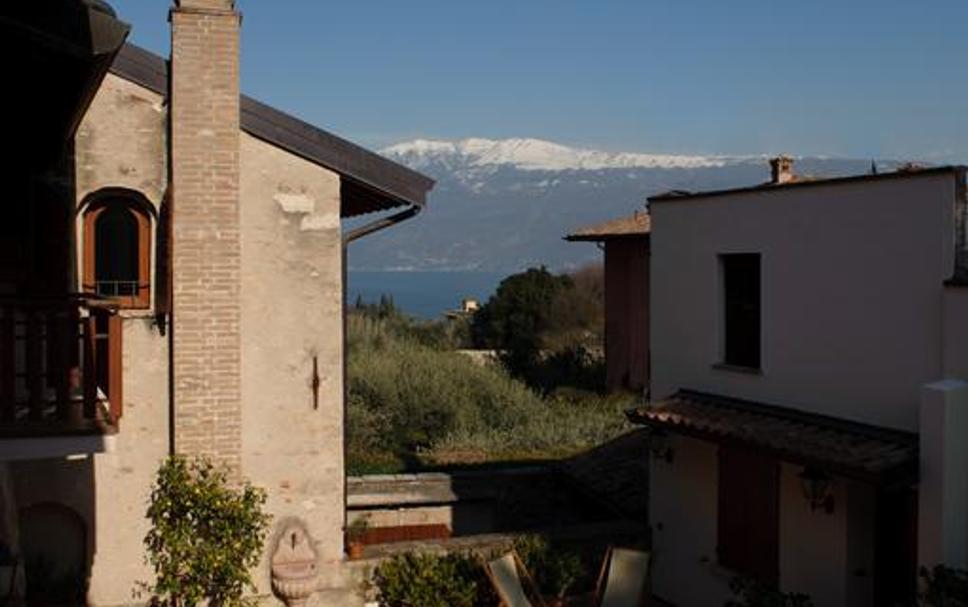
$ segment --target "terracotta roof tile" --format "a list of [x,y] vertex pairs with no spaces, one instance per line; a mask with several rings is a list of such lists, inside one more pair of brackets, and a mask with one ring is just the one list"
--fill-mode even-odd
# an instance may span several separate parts
[[769,452],[786,461],[820,467],[833,473],[880,484],[907,483],[916,480],[918,457],[918,439],[916,434],[864,424],[789,408],[685,390],[681,390],[670,398],[627,412],[631,421],[658,429],[718,442],[738,443]]
[[649,213],[642,211],[637,211],[631,216],[611,220],[603,223],[580,228],[564,238],[570,241],[597,241],[615,238],[643,237],[649,235],[651,230],[651,223]]

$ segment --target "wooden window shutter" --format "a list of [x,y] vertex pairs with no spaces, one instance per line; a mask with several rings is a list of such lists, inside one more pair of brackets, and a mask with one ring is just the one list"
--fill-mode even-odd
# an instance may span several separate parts
[[718,559],[720,564],[740,574],[757,578],[770,583],[777,583],[779,575],[779,467],[776,460],[745,449],[722,445],[719,452],[718,513]]

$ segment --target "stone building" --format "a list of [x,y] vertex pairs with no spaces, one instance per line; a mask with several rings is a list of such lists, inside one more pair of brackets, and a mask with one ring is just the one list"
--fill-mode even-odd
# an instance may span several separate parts
[[[124,43],[128,29],[102,1],[66,0],[55,7],[3,6],[0,24],[6,62],[29,58],[12,73],[22,94],[3,103],[14,134],[6,144],[20,156],[3,168],[8,187],[8,220],[0,225],[0,515],[3,547],[24,564],[33,580],[42,566],[50,579],[81,580],[91,605],[131,604],[136,583],[150,579],[141,544],[148,527],[144,516],[152,476],[169,452],[208,456],[269,491],[268,507],[276,526],[295,521],[307,531],[320,567],[319,589],[342,586],[345,486],[343,457],[344,375],[343,332],[345,257],[351,241],[418,214],[433,181],[238,92],[240,16],[231,0],[181,0],[172,8],[172,55],[169,61]],[[342,220],[375,212],[394,213],[346,231]],[[255,574],[260,593],[270,596],[269,557]]]
[[675,192],[651,198],[651,402],[629,416],[654,430],[649,496],[654,552],[654,593],[677,605],[721,605],[730,597],[729,582],[734,576],[755,577],[784,591],[808,593],[817,607],[913,604],[918,567],[941,564],[964,569],[968,563],[968,469],[968,294],[966,272],[968,202],[964,167],[941,167],[815,180],[796,178],[788,158],[773,163],[773,180],[763,185],[712,192]]

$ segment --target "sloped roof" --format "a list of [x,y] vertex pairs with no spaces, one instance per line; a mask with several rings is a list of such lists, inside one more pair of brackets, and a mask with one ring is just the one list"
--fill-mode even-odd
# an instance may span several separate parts
[[756,185],[725,189],[693,192],[682,190],[673,190],[649,197],[649,203],[669,202],[726,196],[733,194],[756,192],[769,192],[777,190],[857,183],[903,179],[934,175],[950,174],[963,179],[967,167],[956,165],[923,168],[919,167],[911,167],[891,172],[826,178],[806,177],[798,177],[786,183],[778,183],[768,182]]
[[859,480],[887,485],[910,483],[917,479],[919,446],[916,434],[873,426],[789,408],[687,390],[681,390],[670,398],[627,412],[630,421],[662,430],[722,443],[740,444],[766,452],[786,461],[816,467]]
[[569,241],[598,241],[622,238],[642,238],[648,236],[651,230],[650,215],[643,211],[637,211],[631,216],[612,220],[602,223],[580,228],[564,238]]
[[[351,216],[406,205],[425,206],[427,193],[433,188],[435,182],[430,178],[337,136],[247,96],[241,95],[240,117],[242,130],[255,137],[340,174],[344,179],[344,201],[343,216]],[[168,95],[168,62],[156,54],[131,44],[125,44],[111,67],[112,73],[164,96]]]

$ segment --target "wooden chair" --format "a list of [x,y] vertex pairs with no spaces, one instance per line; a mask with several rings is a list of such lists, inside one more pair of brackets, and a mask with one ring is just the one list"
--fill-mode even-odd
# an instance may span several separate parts
[[651,556],[649,552],[627,548],[609,547],[605,556],[595,592],[593,607],[646,607],[649,602],[649,581]]
[[512,551],[500,557],[484,563],[485,571],[501,602],[501,607],[547,607],[540,595],[534,582],[516,552]]

